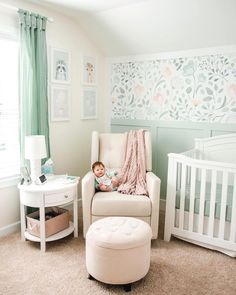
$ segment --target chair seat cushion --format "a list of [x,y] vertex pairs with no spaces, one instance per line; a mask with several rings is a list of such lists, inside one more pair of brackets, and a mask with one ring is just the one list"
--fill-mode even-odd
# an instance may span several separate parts
[[140,195],[128,195],[119,193],[117,191],[113,192],[99,192],[94,195],[92,203],[92,215],[103,216],[135,216],[146,217],[151,215],[151,202],[149,197]]

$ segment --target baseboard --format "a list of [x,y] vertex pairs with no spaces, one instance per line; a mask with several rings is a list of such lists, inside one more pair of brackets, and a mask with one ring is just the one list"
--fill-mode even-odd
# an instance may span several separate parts
[[160,199],[160,211],[161,211],[165,212],[166,204],[166,200],[164,199]]
[[8,225],[4,227],[0,228],[0,238],[16,232],[19,232],[20,230],[20,221],[17,222],[9,225]]

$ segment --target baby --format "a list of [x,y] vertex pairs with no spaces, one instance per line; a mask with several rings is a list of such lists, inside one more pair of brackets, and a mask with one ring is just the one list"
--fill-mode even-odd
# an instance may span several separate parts
[[106,169],[105,170],[105,166],[102,162],[96,161],[92,166],[92,170],[95,176],[95,188],[98,190],[106,192],[113,191],[117,190],[118,184],[119,186],[119,181],[117,177],[115,177],[116,173],[114,171],[110,171]]

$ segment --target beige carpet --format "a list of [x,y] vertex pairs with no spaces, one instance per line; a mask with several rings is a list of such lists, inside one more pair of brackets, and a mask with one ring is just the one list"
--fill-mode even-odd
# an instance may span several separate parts
[[[95,281],[88,280],[85,265],[85,249],[80,227],[79,238],[75,239],[71,236],[58,241],[48,243],[46,253],[41,253],[38,243],[29,242],[21,242],[19,233],[13,234],[7,237],[0,239],[0,294],[31,294],[56,295],[113,294],[186,294],[224,294],[231,295],[236,294],[236,259],[232,258],[220,253],[209,250],[175,239],[169,243],[159,240],[152,242],[151,263],[150,270],[146,277],[140,281],[133,284],[131,293],[124,293],[122,286],[114,286],[108,285]],[[163,216],[161,216],[160,232],[163,237]]]

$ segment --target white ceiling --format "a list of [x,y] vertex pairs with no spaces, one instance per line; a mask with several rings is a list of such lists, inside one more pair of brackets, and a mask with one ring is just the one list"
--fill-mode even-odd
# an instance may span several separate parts
[[127,0],[29,0],[29,1],[58,10],[62,13],[72,18],[81,25],[92,40],[93,40],[106,56],[134,55],[141,54],[149,54],[182,50],[220,46],[231,45],[236,45],[236,19],[235,15],[236,11],[236,0]]
[[54,4],[63,6],[78,10],[83,11],[97,12],[115,8],[125,6],[144,1],[149,1],[147,0],[46,0],[44,1],[40,1],[42,2]]

